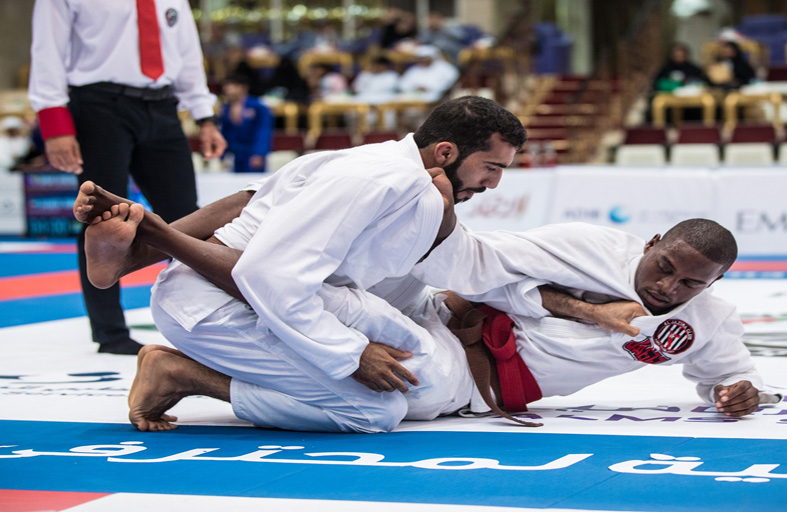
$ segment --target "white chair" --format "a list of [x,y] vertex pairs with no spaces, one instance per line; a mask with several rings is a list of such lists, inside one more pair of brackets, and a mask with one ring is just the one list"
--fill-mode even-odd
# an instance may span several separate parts
[[728,165],[772,165],[774,162],[774,152],[773,145],[769,143],[728,143],[724,149],[724,163]]
[[674,165],[687,166],[717,166],[720,161],[719,148],[716,144],[696,143],[688,143],[684,144],[674,144],[671,149],[670,163]]
[[271,173],[278,171],[282,167],[299,156],[299,152],[292,150],[280,150],[271,152],[266,156],[267,164],[267,171]]
[[632,145],[622,145],[617,149],[615,157],[615,164],[622,166],[663,166],[666,162],[666,149],[663,145],[657,144],[634,144]]
[[779,145],[778,158],[778,163],[782,165],[787,165],[787,142],[784,142]]

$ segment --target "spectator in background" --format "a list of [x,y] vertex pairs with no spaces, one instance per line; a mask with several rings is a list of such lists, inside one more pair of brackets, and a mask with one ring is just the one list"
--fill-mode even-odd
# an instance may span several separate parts
[[297,37],[299,53],[313,52],[316,53],[324,53],[341,51],[341,39],[334,25],[326,20],[315,20],[313,29],[305,31],[300,33]]
[[21,118],[14,116],[6,116],[0,123],[0,172],[4,172],[12,168],[19,159],[27,155],[32,147],[32,143],[30,138],[25,132],[25,123]]
[[736,89],[748,84],[755,78],[756,74],[753,68],[744,55],[738,43],[731,41],[723,41],[721,44],[721,51],[717,61],[708,70],[708,75],[711,81],[716,85],[724,89]]
[[248,83],[244,76],[236,75],[226,79],[223,85],[223,92],[226,103],[222,107],[220,116],[221,132],[228,144],[227,151],[234,156],[234,172],[266,172],[266,157],[270,151],[273,131],[273,118],[268,108],[255,97],[249,95]]
[[417,19],[413,13],[407,11],[396,9],[390,9],[385,20],[379,42],[380,47],[384,49],[395,49],[397,45],[409,40],[415,40],[418,35]]
[[394,98],[396,94],[399,77],[398,73],[392,69],[392,63],[387,57],[379,56],[373,60],[369,69],[361,71],[356,77],[352,84],[352,88],[355,98],[358,102],[372,104],[377,104],[390,101]]
[[246,55],[246,50],[240,44],[229,47],[225,55],[225,61],[226,65],[225,74],[221,81],[222,85],[228,77],[234,77],[241,76],[245,79],[249,92],[253,96],[261,96],[264,91],[264,84],[259,71],[251,66]]
[[459,71],[454,65],[444,60],[439,49],[430,45],[422,45],[415,50],[416,62],[406,70],[400,79],[398,87],[401,93],[416,96],[423,101],[432,102],[438,101],[450,88],[459,77]]
[[427,27],[419,38],[420,44],[432,45],[438,48],[450,58],[451,62],[456,63],[458,60],[458,56],[464,45],[465,32],[461,25],[453,21],[447,21],[442,13],[435,11],[429,12]]
[[288,57],[281,57],[279,63],[270,79],[264,85],[264,95],[267,97],[272,97],[280,100],[293,101],[301,103],[306,103],[309,101],[311,92],[308,83],[300,74],[293,60]]
[[666,63],[659,71],[653,81],[653,87],[654,91],[663,92],[670,92],[679,87],[694,84],[710,84],[709,80],[702,68],[690,61],[690,50],[684,43],[674,43],[670,49],[668,58]]
[[334,66],[326,64],[313,64],[309,70],[309,75],[307,79],[311,93],[311,97],[312,101],[324,100],[343,95],[346,95],[349,91],[348,81],[343,74],[335,70]]

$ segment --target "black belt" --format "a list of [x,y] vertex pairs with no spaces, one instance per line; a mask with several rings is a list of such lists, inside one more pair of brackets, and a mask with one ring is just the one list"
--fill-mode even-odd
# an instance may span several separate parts
[[159,101],[169,99],[174,97],[174,88],[170,85],[158,88],[146,88],[136,87],[109,82],[99,82],[82,86],[72,86],[71,91],[93,91],[125,96],[146,101]]

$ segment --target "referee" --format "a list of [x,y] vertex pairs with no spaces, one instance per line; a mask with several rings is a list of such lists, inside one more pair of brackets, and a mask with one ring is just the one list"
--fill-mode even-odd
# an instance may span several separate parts
[[[195,211],[197,207],[196,187],[190,149],[177,114],[178,106],[189,110],[199,125],[203,156],[210,158],[220,157],[227,145],[216,126],[213,108],[215,97],[208,91],[198,33],[187,0],[36,0],[33,15],[33,34],[29,99],[37,114],[49,161],[55,168],[78,175],[80,184],[89,179],[117,195],[126,196],[130,174],[157,214],[169,222]],[[79,266],[84,300],[91,325],[93,340],[99,344],[99,353],[136,354],[142,346],[130,338],[120,302],[119,285],[104,290],[93,287],[88,281],[85,267],[84,228],[78,239]]]

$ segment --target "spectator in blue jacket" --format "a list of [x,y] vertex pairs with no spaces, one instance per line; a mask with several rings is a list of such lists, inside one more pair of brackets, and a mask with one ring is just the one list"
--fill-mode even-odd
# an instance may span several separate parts
[[220,117],[221,125],[221,132],[228,144],[227,152],[234,155],[234,172],[264,172],[266,168],[266,156],[270,152],[273,130],[273,118],[268,108],[257,98],[248,95],[249,86],[246,77],[235,75],[226,79],[223,84],[223,91],[225,102],[222,108]]

